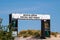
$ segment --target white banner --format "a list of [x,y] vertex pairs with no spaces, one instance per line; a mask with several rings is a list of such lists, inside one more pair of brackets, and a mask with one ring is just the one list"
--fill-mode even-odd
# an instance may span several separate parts
[[12,18],[17,19],[28,19],[26,20],[33,19],[50,19],[50,15],[46,15],[45,13],[45,15],[39,14],[12,14]]

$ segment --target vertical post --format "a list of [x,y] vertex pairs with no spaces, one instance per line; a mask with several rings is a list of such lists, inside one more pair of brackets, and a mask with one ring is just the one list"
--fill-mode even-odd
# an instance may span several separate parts
[[13,19],[12,22],[12,26],[13,30],[11,30],[17,33],[16,36],[18,35],[18,20],[17,19]]
[[10,40],[12,39],[12,29],[11,31],[12,23],[12,14],[9,14],[9,28]]
[[44,21],[45,31],[45,37],[50,37],[50,20],[46,20]]
[[[9,22],[10,26],[9,30],[10,30],[13,32],[17,32],[18,35],[18,19],[16,19],[12,18],[12,14],[9,14]],[[11,29],[12,29],[13,30],[11,30]]]
[[12,18],[12,14],[9,14],[9,27],[10,25],[9,30],[11,29]]
[[41,38],[43,39],[47,37],[50,37],[50,20],[41,20]]
[[44,20],[41,20],[41,39],[45,39],[45,31],[44,24]]
[[11,37],[13,37],[13,38],[18,35],[18,19],[14,19],[12,18],[12,14],[9,14],[9,27],[10,25],[9,29]]

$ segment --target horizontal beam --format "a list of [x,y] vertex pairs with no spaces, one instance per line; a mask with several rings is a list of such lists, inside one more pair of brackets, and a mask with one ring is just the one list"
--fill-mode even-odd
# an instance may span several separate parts
[[13,14],[12,12],[12,18],[17,19],[29,19],[27,20],[32,19],[50,19],[50,15],[45,15],[47,14],[43,15],[45,14]]

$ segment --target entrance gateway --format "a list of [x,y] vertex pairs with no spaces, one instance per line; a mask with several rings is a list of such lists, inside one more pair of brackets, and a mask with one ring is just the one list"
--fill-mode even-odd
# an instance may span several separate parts
[[13,14],[9,14],[9,24],[12,24],[12,26],[10,26],[10,31],[13,27],[12,33],[12,37],[13,35],[14,37],[18,35],[18,20],[41,20],[41,38],[50,37],[50,15],[42,14],[19,14],[11,13]]

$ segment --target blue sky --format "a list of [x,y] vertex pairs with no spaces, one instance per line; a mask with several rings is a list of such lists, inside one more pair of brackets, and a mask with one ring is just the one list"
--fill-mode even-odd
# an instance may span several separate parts
[[[48,14],[51,15],[51,31],[54,31],[54,32],[60,32],[60,25],[59,24],[60,24],[60,18],[59,17],[60,17],[60,0],[0,0],[0,17],[3,18],[3,23],[2,23],[3,25],[8,25],[9,24],[9,14],[14,12],[14,13],[24,13],[25,14],[26,13],[26,14]],[[32,20],[30,21],[28,20],[27,23],[26,23],[26,21],[23,20],[21,20],[19,22],[20,25],[19,26],[25,23],[24,22],[25,22],[26,24],[28,24],[28,26],[31,26],[32,25],[34,26],[34,23],[38,23],[35,25],[35,29],[38,26],[38,28],[37,29],[39,29],[40,26],[39,26],[39,22],[41,22],[38,20],[36,21],[36,20],[33,21]],[[31,23],[31,21],[33,22],[33,24],[30,24]],[[21,21],[22,23],[20,24]],[[24,28],[25,30],[26,28]],[[24,21],[24,22],[23,21]],[[30,25],[29,24],[30,24]],[[26,26],[27,27],[27,26]]]

